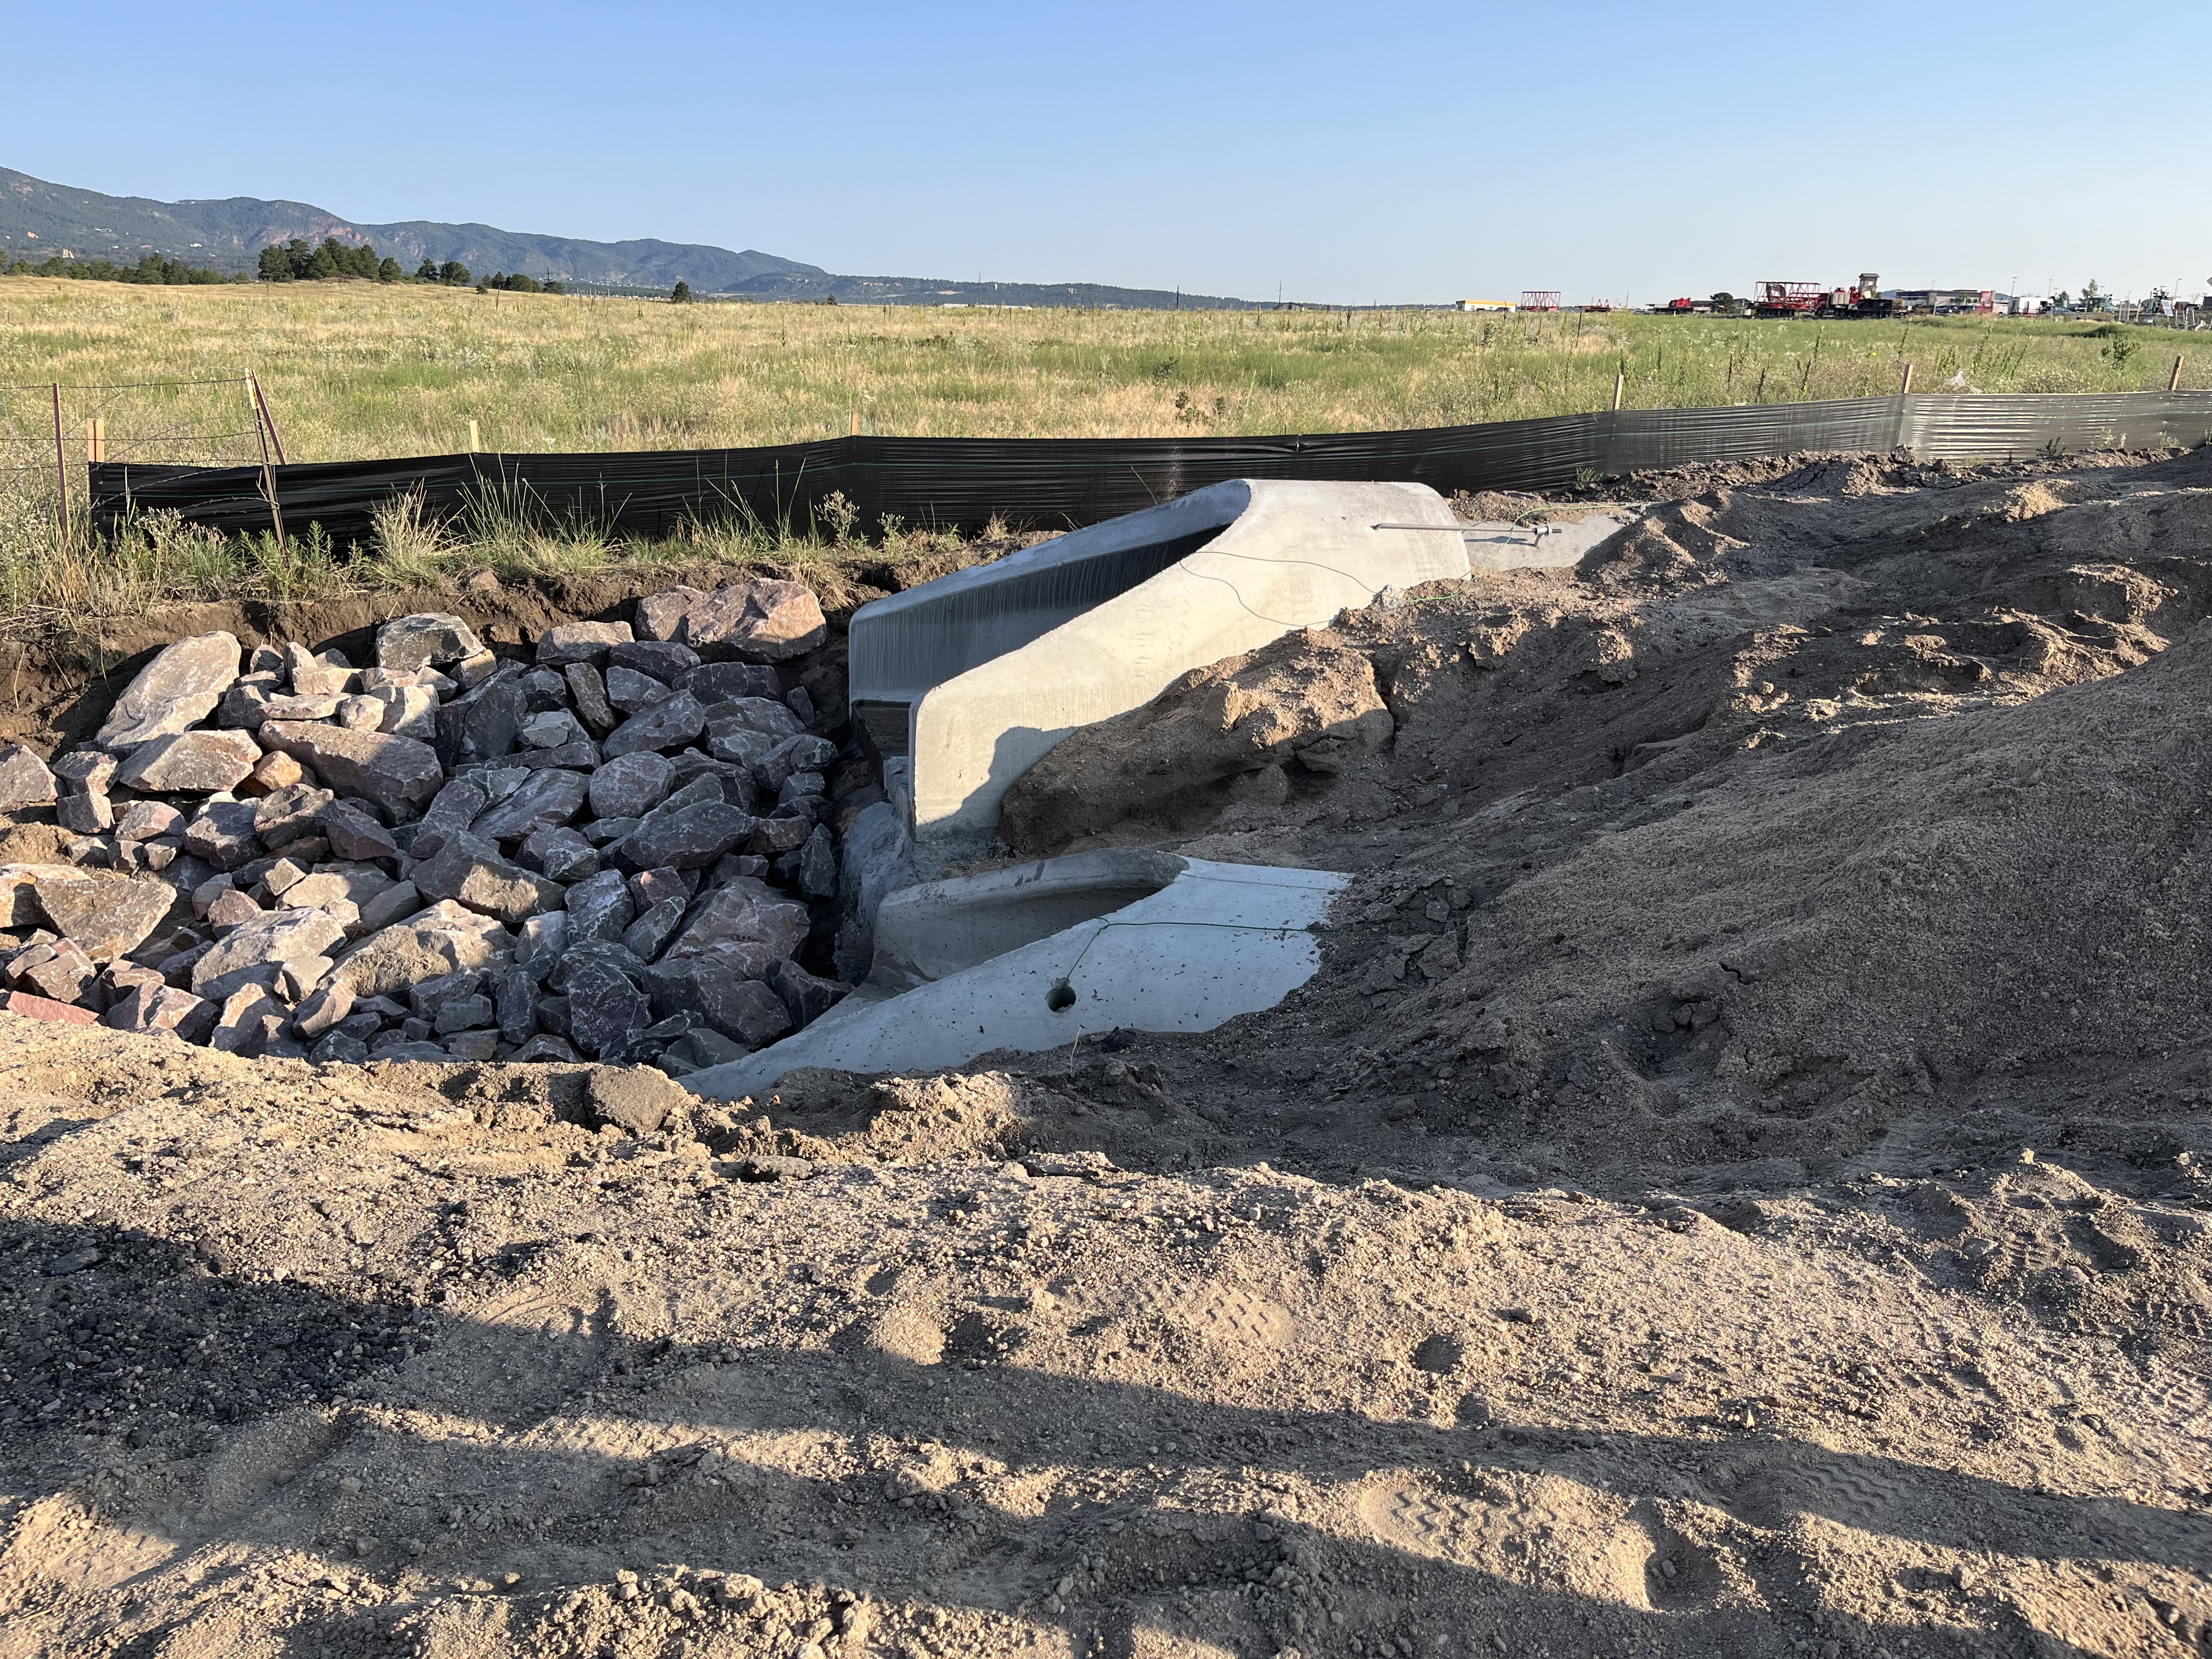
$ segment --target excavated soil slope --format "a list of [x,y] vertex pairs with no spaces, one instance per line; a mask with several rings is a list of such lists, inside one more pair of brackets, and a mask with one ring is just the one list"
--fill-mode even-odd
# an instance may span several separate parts
[[2212,464],[2192,456],[1943,473],[1871,457],[1631,481],[1656,507],[1576,571],[1426,589],[1214,669],[1058,750],[1009,801],[1007,835],[1025,854],[1121,842],[1355,871],[1313,983],[1283,1008],[1197,1038],[1109,1033],[938,1079],[805,1075],[739,1111],[683,1102],[650,1137],[592,1124],[672,1103],[641,1067],[258,1064],[163,1040],[0,1018],[0,1654],[566,1655],[2172,1655],[2212,1650],[2212,1181],[2206,1180],[2202,714],[2212,692]]

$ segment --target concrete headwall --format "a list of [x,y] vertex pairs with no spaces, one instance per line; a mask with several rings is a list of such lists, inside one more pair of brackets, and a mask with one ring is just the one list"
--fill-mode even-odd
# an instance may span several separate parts
[[1467,548],[1448,503],[1424,484],[1237,481],[1220,484],[862,608],[852,622],[851,695],[855,714],[883,738],[886,714],[905,706],[915,836],[923,843],[983,840],[995,826],[1000,801],[1012,784],[1074,729],[1140,707],[1188,670],[1255,649],[1291,629],[1323,624],[1344,609],[1367,604],[1383,589],[1468,574]]

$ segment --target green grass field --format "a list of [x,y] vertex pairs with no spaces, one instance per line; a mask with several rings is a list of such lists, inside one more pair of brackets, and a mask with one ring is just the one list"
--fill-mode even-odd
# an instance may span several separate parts
[[127,549],[58,544],[51,381],[64,383],[63,446],[81,478],[85,420],[104,419],[110,458],[232,462],[258,459],[239,374],[258,374],[293,461],[448,453],[467,447],[472,420],[482,448],[512,451],[650,449],[781,442],[860,432],[956,436],[1243,434],[1420,427],[1555,415],[1609,407],[1618,372],[1630,406],[1689,406],[1826,398],[1892,392],[1910,361],[1918,391],[2060,392],[2161,388],[2179,354],[2184,386],[2212,386],[2212,340],[2171,331],[2002,318],[1817,324],[1644,317],[1431,313],[1102,313],[660,303],[356,283],[163,289],[23,277],[0,279],[1,439],[0,600],[9,615],[41,607],[132,608],[161,597],[397,580],[462,566],[583,569],[619,556],[669,561],[703,552],[800,562],[820,551],[811,541],[732,536],[718,549],[611,547],[600,541],[550,543],[517,526],[477,526],[475,540],[434,538],[395,522],[381,567],[331,570],[306,553],[217,543],[157,527]]

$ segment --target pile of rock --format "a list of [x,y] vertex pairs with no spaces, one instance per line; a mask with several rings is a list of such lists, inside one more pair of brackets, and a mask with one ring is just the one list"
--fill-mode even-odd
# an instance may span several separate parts
[[177,641],[135,678],[92,741],[47,764],[21,744],[0,752],[0,811],[53,806],[69,863],[0,865],[9,1007],[21,1013],[176,1034],[234,1052],[359,1062],[371,1058],[639,1060],[678,1074],[739,1056],[818,1018],[847,988],[799,965],[810,938],[824,939],[838,884],[838,854],[827,800],[842,710],[820,710],[779,675],[826,640],[819,603],[802,584],[761,580],[708,592],[680,587],[638,601],[634,623],[578,622],[546,629],[529,658],[497,655],[456,615],[409,615],[377,629],[373,665],[293,645],[245,649],[227,632]]

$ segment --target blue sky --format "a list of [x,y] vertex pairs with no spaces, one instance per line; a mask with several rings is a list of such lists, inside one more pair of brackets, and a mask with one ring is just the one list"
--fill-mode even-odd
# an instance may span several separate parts
[[1784,276],[1838,283],[1871,268],[1889,285],[2078,286],[2093,276],[2114,292],[2212,287],[2204,204],[2212,54],[2182,10],[2146,32],[2117,35],[2077,4],[1869,9],[1833,5],[1404,5],[1373,10],[1293,4],[605,6],[112,4],[85,9],[0,0],[0,31],[15,64],[0,104],[0,164],[121,195],[293,197],[368,222],[422,216],[609,240],[642,235],[761,249],[849,273],[1106,282],[1322,301],[1431,301],[1547,288],[1641,303]]

